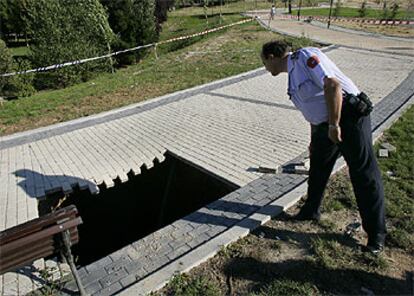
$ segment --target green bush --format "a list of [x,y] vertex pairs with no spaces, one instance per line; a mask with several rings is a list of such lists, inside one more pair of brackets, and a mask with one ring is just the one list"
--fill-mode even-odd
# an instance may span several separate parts
[[361,17],[365,17],[367,13],[366,4],[368,3],[365,1],[363,1],[361,5],[361,7],[358,11],[358,16]]
[[[108,53],[110,44],[114,36],[107,20],[106,12],[98,0],[27,0],[26,11],[28,15],[25,19],[32,37],[30,59],[35,67],[39,67],[97,56]],[[35,84],[38,89],[63,87],[89,79],[94,72],[109,71],[111,62],[105,59],[42,73],[36,75]]]
[[[5,77],[0,77],[0,96],[5,97],[18,97],[27,96],[31,95],[34,91],[32,84],[33,76],[32,74],[26,74],[24,75],[13,76]],[[10,51],[7,47],[4,41],[0,39],[0,74],[12,72],[30,68],[30,64],[26,61],[22,61],[18,67],[13,59],[12,55]]]
[[388,19],[388,16],[389,12],[387,7],[387,3],[385,0],[383,3],[382,18],[384,19]]
[[333,14],[333,16],[337,17],[340,16],[341,12],[342,5],[341,0],[337,0],[337,2],[336,2]]
[[391,7],[391,13],[390,17],[391,19],[395,19],[398,13],[398,11],[400,7],[397,3],[394,2],[392,6]]
[[[113,50],[121,50],[151,43],[158,40],[158,32],[156,29],[155,6],[155,1],[151,0],[120,0],[116,1],[110,0],[101,0],[102,5],[107,9],[109,16],[109,23],[111,28],[116,35],[117,36],[113,43]],[[142,58],[146,51],[140,50],[134,52],[120,55],[116,57],[117,61],[121,64],[133,64]]]
[[161,29],[161,24],[167,20],[168,14],[168,10],[172,7],[174,6],[174,0],[156,0],[155,13],[157,24],[156,29],[157,27],[157,32],[160,32],[162,28]]

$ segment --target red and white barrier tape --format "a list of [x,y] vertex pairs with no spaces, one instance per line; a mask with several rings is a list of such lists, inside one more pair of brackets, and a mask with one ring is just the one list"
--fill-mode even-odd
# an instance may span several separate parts
[[0,77],[5,77],[26,74],[47,71],[62,68],[68,66],[82,64],[88,62],[107,58],[118,55],[123,53],[130,52],[142,49],[151,47],[155,47],[159,45],[170,43],[175,41],[184,40],[204,35],[221,30],[234,26],[246,23],[255,20],[252,18],[230,24],[207,30],[197,33],[189,35],[183,36],[178,37],[167,40],[140,46],[135,47],[123,50],[100,56],[62,63],[34,69],[27,70],[8,73],[0,74]]
[[[414,21],[408,20],[381,20],[371,19],[349,18],[341,18],[333,17],[335,18],[331,18],[331,22],[352,22],[365,23],[381,25],[414,25]],[[311,19],[319,21],[328,21],[328,17],[314,16],[300,16],[300,19],[303,20]],[[297,19],[297,16],[293,15],[280,15],[279,18],[293,19]]]

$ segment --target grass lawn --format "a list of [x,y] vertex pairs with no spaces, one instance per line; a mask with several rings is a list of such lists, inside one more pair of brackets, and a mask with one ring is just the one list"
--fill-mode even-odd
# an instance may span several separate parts
[[9,48],[13,56],[24,56],[28,55],[29,51],[29,48],[26,46],[21,46],[19,47],[13,47]]
[[[301,10],[301,16],[329,16],[329,8],[317,8],[315,9],[311,9]],[[341,7],[338,17],[359,17],[359,11],[358,13],[359,8]],[[379,19],[383,19],[383,11],[376,9],[367,9],[365,18]],[[396,19],[405,19],[414,17],[414,13],[401,9],[397,12]],[[296,12],[292,12],[293,15]],[[390,14],[390,11],[387,13]],[[333,8],[332,14],[334,10]]]
[[[325,195],[321,222],[301,222],[288,220],[285,214],[273,219],[244,238],[221,250],[215,257],[193,269],[190,273],[176,276],[164,289],[155,295],[281,295],[410,295],[414,292],[411,280],[414,263],[414,158],[413,138],[414,128],[414,107],[411,107],[385,134],[381,141],[387,141],[396,147],[397,151],[388,158],[379,159],[386,195],[386,211],[389,234],[387,238],[385,252],[378,257],[362,252],[361,245],[365,245],[366,237],[362,230],[354,229],[346,235],[347,226],[358,221],[359,217],[347,172],[344,170],[332,177]],[[289,210],[289,214],[297,212],[298,206]]]
[[[221,8],[222,13],[239,13],[247,11],[257,10],[268,9],[270,10],[272,3],[266,0],[246,0],[244,1],[232,2],[224,5],[224,0],[222,7],[218,6],[212,6],[207,9],[207,13],[210,15],[215,14],[219,14]],[[189,8],[180,9],[174,12],[175,15],[192,15],[199,14],[204,16],[204,7],[187,7]],[[281,1],[277,1],[276,6],[284,7],[284,5]]]
[[[267,40],[282,38],[281,36],[265,30],[254,22],[245,24],[193,39],[160,46],[157,50],[158,60],[152,51],[138,64],[117,70],[115,74],[103,74],[89,81],[63,89],[57,90],[41,91],[32,96],[16,100],[3,102],[0,106],[0,136],[98,113],[202,84],[254,69],[262,66],[259,56],[261,45]],[[169,20],[164,24],[161,40],[201,31],[209,27],[220,25],[219,15],[210,16],[208,26],[202,14],[202,8],[189,8],[175,11],[169,15]],[[223,14],[222,25],[227,24],[243,19],[238,13]],[[307,39],[290,39],[295,47],[313,44]],[[229,11],[233,8],[229,5]]]

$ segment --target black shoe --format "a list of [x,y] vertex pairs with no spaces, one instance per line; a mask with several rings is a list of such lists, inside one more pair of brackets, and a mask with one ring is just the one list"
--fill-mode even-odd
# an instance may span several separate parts
[[368,238],[368,242],[366,248],[365,248],[367,252],[369,252],[373,255],[378,256],[384,250],[385,240],[385,235],[376,235],[372,237],[370,237]]
[[373,245],[368,244],[365,248],[365,251],[370,253],[375,256],[378,256],[383,252],[384,248],[384,244],[380,243],[376,243],[378,244],[371,244]]
[[299,213],[295,215],[290,217],[289,220],[298,221],[312,221],[319,222],[320,220],[320,214],[308,214],[303,212],[299,212]]

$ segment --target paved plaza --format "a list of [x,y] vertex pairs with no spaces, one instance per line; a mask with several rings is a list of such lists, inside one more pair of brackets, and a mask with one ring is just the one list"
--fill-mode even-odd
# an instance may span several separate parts
[[[326,25],[318,22],[313,22],[309,23],[292,19],[274,17],[276,18],[270,22],[270,27],[274,30],[281,33],[293,36],[301,36],[325,43],[339,45],[346,47],[364,49],[375,52],[382,52],[400,55],[405,55],[414,57],[414,38],[404,38],[384,36],[362,32],[339,28],[334,25],[332,30],[326,29]],[[268,24],[268,13],[259,13],[258,15],[263,20],[266,25]]]
[[[195,213],[184,218],[116,253],[80,270],[83,281],[90,294],[109,295],[119,291],[197,248],[251,215],[293,186],[305,181],[305,177],[277,176],[264,175],[250,170],[259,166],[278,167],[300,156],[307,148],[309,141],[309,126],[291,103],[286,93],[287,74],[274,78],[261,68],[247,73],[105,113],[43,128],[0,138],[0,231],[38,217],[37,201],[52,192],[70,193],[77,187],[99,194],[98,185],[114,186],[114,180],[127,181],[129,175],[138,175],[143,168],[150,169],[164,160],[167,151],[203,169],[229,183],[239,186],[239,190]],[[330,43],[347,45],[326,47],[324,51],[378,106],[385,97],[387,103],[392,105],[394,97],[397,108],[413,95],[413,51],[402,49],[413,45],[407,42],[334,32],[292,21],[276,20],[270,23],[274,29],[292,35],[304,35]],[[0,295],[23,295],[40,284],[21,273],[8,273],[0,278]],[[378,122],[395,111],[385,106],[377,111]]]

